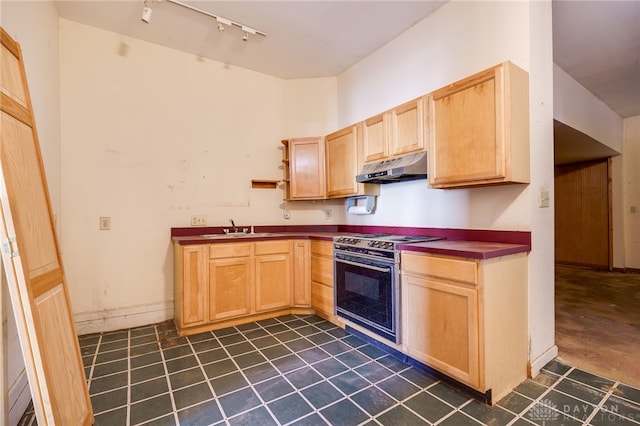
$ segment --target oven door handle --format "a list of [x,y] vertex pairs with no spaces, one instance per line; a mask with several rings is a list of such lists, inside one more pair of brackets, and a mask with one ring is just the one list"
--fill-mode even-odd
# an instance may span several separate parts
[[369,269],[375,270],[381,272],[391,272],[392,268],[390,267],[383,268],[374,266],[366,263],[359,263],[343,259],[344,258],[336,258],[335,261],[355,266],[362,267]]

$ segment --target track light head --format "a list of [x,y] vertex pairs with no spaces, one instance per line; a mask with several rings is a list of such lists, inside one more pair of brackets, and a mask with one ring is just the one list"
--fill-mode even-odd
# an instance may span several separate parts
[[150,23],[152,13],[152,9],[150,7],[146,6],[146,2],[145,5],[145,7],[143,9],[141,18],[142,22],[147,23],[147,24]]
[[243,32],[242,40],[245,41],[247,41],[250,33],[251,34],[254,35],[258,32],[254,29],[243,25],[241,28]]
[[233,25],[233,22],[227,19],[222,17],[216,16],[215,18],[217,22],[218,23],[217,28],[219,32],[224,32],[226,28],[226,26],[230,26]]

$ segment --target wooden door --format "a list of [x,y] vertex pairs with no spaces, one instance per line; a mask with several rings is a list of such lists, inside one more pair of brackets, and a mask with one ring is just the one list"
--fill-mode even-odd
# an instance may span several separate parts
[[273,240],[271,241],[261,241],[255,243],[255,286],[256,312],[279,308],[289,307],[291,303],[292,286],[291,281],[292,270],[291,257],[291,240]]
[[411,324],[412,326],[403,328],[403,348],[407,354],[444,373],[473,387],[478,388],[480,384],[478,304],[477,289],[424,278],[419,278],[408,275],[402,275],[402,288],[403,324]]
[[503,125],[502,121],[503,97],[502,72],[501,68],[494,68],[436,91],[432,94],[430,113],[432,124],[430,131],[435,142],[431,145],[430,159],[432,160],[429,172],[431,185],[491,179],[501,179],[505,177]]
[[363,128],[363,138],[364,162],[376,162],[385,159],[388,155],[388,139],[389,137],[387,125],[386,114],[380,114],[364,121]]
[[39,425],[88,425],[93,423],[93,414],[84,373],[55,227],[31,104],[19,45],[1,29],[1,85],[0,164],[2,177],[0,185],[2,257],[13,307],[37,420]]
[[203,324],[207,321],[206,310],[205,304],[207,300],[208,288],[208,275],[207,266],[208,262],[206,245],[184,246],[179,246],[177,243],[175,249],[179,252],[179,258],[175,265],[177,275],[175,292],[176,302],[175,306],[176,312],[176,319],[180,328],[194,325]]
[[236,257],[238,258],[211,259],[209,265],[209,320],[211,321],[235,317],[252,313],[252,296],[251,298],[253,280],[252,269],[252,257]]
[[555,167],[555,258],[558,263],[586,266],[601,269],[607,269],[611,266],[610,233],[610,195],[608,169],[608,159],[592,162],[564,165]]
[[393,109],[390,113],[391,121],[390,155],[394,156],[418,152],[425,150],[424,119],[424,113],[423,98],[418,98]]
[[261,256],[256,256],[255,260],[256,276],[256,311],[258,312],[272,309],[289,307],[291,304],[291,262],[290,255],[280,253]]
[[294,240],[292,243],[293,269],[293,305],[300,307],[311,307],[311,280],[310,276],[311,272],[310,261],[310,240]]
[[358,194],[359,188],[355,178],[359,172],[358,149],[358,126],[352,126],[345,129],[332,133],[326,137],[326,160],[327,182],[327,197],[345,197]]
[[289,176],[290,181],[289,196],[290,199],[321,199],[325,197],[325,165],[324,138],[313,138],[291,139],[288,144],[289,152],[290,171]]

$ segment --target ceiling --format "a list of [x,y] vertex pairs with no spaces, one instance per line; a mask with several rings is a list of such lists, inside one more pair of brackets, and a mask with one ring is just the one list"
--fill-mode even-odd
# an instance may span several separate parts
[[[396,37],[440,7],[446,0],[381,1],[377,0],[344,1],[312,0],[282,1],[243,1],[179,0],[203,11],[250,27],[268,35],[250,35],[247,41],[242,41],[242,29],[233,25],[220,33],[214,18],[165,0],[146,0],[153,11],[149,25],[141,21],[143,1],[55,0],[60,16],[64,18],[240,67],[286,79],[336,76]],[[640,0],[572,1],[554,0],[552,4],[554,62],[561,68],[623,118],[640,115]],[[556,121],[554,128],[556,143],[556,164],[606,157],[617,153],[589,137]]]
[[251,34],[247,41],[242,41],[242,30],[236,26],[229,26],[221,33],[214,18],[166,0],[146,0],[153,11],[149,25],[141,21],[144,0],[129,1],[74,0],[70,1],[56,0],[56,5],[60,16],[64,18],[233,65],[286,79],[336,76],[396,37],[421,20],[445,2],[432,0],[392,1],[241,1],[179,0],[184,4],[247,26],[267,34],[266,37]]
[[554,62],[583,86],[606,104],[619,115],[624,118],[640,115],[640,1],[635,0],[627,1],[553,1],[553,36]]
[[[553,46],[555,63],[621,117],[625,118],[640,115],[640,0],[630,1],[553,1]],[[620,154],[585,134],[554,120],[555,164],[563,164],[599,159]]]

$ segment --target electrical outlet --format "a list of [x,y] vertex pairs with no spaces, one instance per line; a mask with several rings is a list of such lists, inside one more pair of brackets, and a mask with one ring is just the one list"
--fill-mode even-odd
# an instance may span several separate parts
[[327,220],[331,220],[332,218],[332,210],[330,209],[325,209],[324,212],[324,219]]
[[102,230],[110,230],[110,217],[100,217],[99,220],[99,229]]
[[206,215],[194,215],[192,216],[191,217],[191,226],[206,226],[207,224],[207,219]]
[[289,220],[291,216],[290,213],[290,211],[286,210],[283,215],[284,219]]

